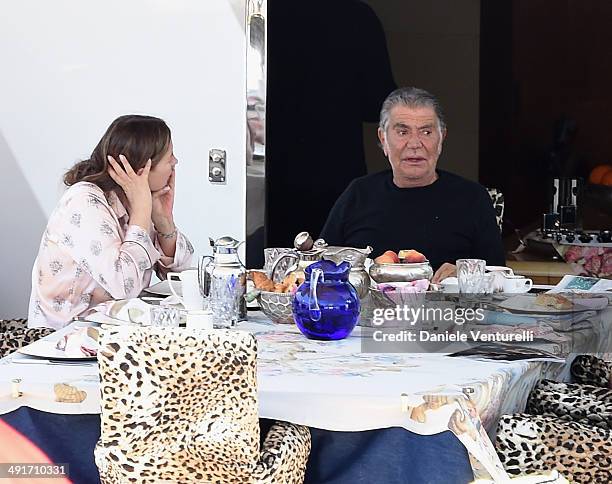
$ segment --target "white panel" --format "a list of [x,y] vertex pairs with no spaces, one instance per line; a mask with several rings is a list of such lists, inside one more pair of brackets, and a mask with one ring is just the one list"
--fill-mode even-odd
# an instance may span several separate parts
[[[116,0],[94,1],[72,0],[2,0],[0,22],[0,58],[3,64],[0,79],[0,134],[7,147],[0,152],[0,163],[16,163],[35,199],[30,205],[38,206],[47,218],[62,191],[61,176],[74,162],[88,156],[114,117],[129,113],[150,114],[165,119],[172,129],[175,153],[179,159],[177,175],[176,222],[188,235],[200,253],[208,252],[205,242],[209,236],[231,235],[242,240],[245,235],[245,65],[244,0]],[[212,147],[227,150],[228,164],[227,186],[211,186],[207,178],[208,152]],[[26,307],[29,294],[29,276],[34,254],[19,254],[17,280],[27,276],[27,294],[15,294],[19,307]],[[36,226],[22,236],[40,240],[42,227]],[[0,254],[6,258],[5,245],[0,245]],[[9,207],[2,203],[3,219]],[[0,308],[12,302],[0,300]]]

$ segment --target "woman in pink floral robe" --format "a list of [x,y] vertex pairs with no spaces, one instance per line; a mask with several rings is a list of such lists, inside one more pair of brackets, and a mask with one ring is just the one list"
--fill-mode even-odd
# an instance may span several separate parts
[[170,130],[163,120],[148,116],[129,115],[119,117],[110,126],[88,159],[78,163],[65,174],[64,181],[68,187],[49,219],[32,272],[32,289],[29,307],[28,326],[60,328],[102,301],[135,297],[150,284],[153,269],[163,280],[167,271],[179,271],[189,267],[194,250],[190,242],[174,225],[173,212],[176,160],[174,156]]

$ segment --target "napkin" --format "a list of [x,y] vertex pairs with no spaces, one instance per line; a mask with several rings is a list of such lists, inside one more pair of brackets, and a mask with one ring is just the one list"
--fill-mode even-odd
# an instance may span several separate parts
[[[102,323],[119,324],[122,322],[129,324],[150,325],[150,311],[151,305],[138,298],[131,298],[133,299],[115,300],[105,302],[98,305],[93,308],[94,313],[86,318]],[[100,315],[112,318],[110,321],[104,317],[100,318]]]
[[57,343],[56,348],[61,351],[64,351],[67,357],[77,358],[85,356],[94,357],[97,355],[98,343],[97,341],[98,333],[96,329],[92,327],[82,327],[64,335]]
[[429,287],[429,282],[426,278],[409,282],[400,282],[380,283],[377,285],[377,289],[387,296],[391,301],[397,305],[406,305],[415,306],[422,305],[424,301],[424,297],[425,293]]

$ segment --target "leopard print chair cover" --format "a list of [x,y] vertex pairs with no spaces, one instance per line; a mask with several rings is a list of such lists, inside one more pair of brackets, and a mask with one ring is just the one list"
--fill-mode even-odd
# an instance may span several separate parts
[[492,200],[496,215],[496,221],[501,232],[502,229],[504,211],[505,207],[505,203],[504,196],[502,192],[495,188],[487,188],[488,193]]
[[561,383],[548,380],[540,380],[530,394],[525,412],[535,415],[554,417],[559,421],[574,421],[584,425],[598,427],[608,430],[612,430],[612,390],[605,388],[581,384]]
[[611,388],[612,376],[612,363],[603,360],[593,355],[579,355],[573,360],[571,367],[571,373],[573,378],[576,383],[586,384],[596,386],[607,388]]
[[0,358],[4,357],[26,345],[30,344],[45,336],[55,331],[50,328],[27,328],[27,319],[10,319],[8,320],[0,320]]
[[302,483],[310,449],[310,434],[307,428],[280,422],[275,423],[269,433],[260,454],[256,370],[256,340],[251,334],[238,331],[122,327],[105,330],[101,333],[98,357],[101,381],[101,435],[95,450],[95,459],[102,483],[205,482]]
[[536,415],[516,414],[502,416],[499,422],[496,440],[496,446],[500,459],[506,470],[511,476],[556,470],[567,478],[570,482],[587,483],[612,483],[612,432],[599,428],[586,426],[576,422],[561,422],[555,417]]

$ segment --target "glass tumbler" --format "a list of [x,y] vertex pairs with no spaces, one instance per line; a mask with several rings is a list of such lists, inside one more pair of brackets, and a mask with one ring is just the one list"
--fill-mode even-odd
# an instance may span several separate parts
[[179,327],[180,318],[181,314],[179,309],[175,307],[165,306],[152,306],[150,311],[151,321],[151,327],[168,327],[170,328]]
[[464,301],[476,302],[478,295],[481,291],[482,286],[485,273],[486,261],[481,259],[460,259],[456,261],[458,284],[459,293]]

